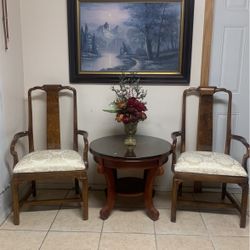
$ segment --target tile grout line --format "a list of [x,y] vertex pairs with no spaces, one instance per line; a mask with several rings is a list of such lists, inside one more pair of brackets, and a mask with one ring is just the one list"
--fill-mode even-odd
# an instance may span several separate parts
[[103,219],[101,231],[99,237],[98,245],[97,250],[101,249],[100,248],[100,245],[103,232],[104,225],[105,221]]
[[[216,241],[216,237],[224,238],[227,237],[240,237],[246,239],[250,237],[246,235],[235,235],[231,236],[215,234],[213,236],[213,232],[209,225],[209,221],[207,221],[206,213],[199,211],[200,217],[201,215],[202,222],[206,230],[206,235],[190,234],[187,233],[189,232],[184,232],[179,234],[171,233],[172,232],[166,233],[157,233],[156,226],[156,222],[153,222],[154,229],[155,241],[156,250],[159,249],[157,238],[158,235],[162,235],[191,236],[197,236],[202,238],[205,236],[210,242],[212,246],[212,249],[216,250],[217,248]],[[98,241],[97,250],[101,249],[101,243],[103,235],[107,233],[107,234],[111,233],[124,234],[134,234],[153,235],[152,233],[128,232],[108,232],[104,231],[105,221],[103,220],[101,224],[101,227],[99,227],[99,230],[95,232],[86,230],[88,231],[76,230],[77,231],[67,230],[63,232],[86,232],[96,233],[97,239]],[[59,206],[55,212],[54,219],[52,219],[49,229],[41,230],[31,230],[34,231],[39,232],[43,232],[44,236],[40,245],[41,246],[37,249],[43,249],[43,245],[46,241],[46,240],[48,233],[53,232],[52,228],[59,213],[63,208],[63,206]],[[0,228],[0,231],[19,231],[28,232],[32,231],[28,229],[22,229],[18,230],[14,229],[4,229]],[[159,209],[167,210],[171,210],[171,208],[167,207],[162,207]],[[4,222],[0,225],[3,225],[6,220],[8,220],[9,215]],[[94,206],[93,208],[100,208],[95,206]],[[247,216],[248,220],[249,218],[249,213]],[[233,194],[234,198],[237,195]],[[58,230],[58,232],[62,232],[61,230]],[[207,229],[210,228],[210,230]],[[98,235],[99,232],[99,237]]]
[[210,233],[210,232],[207,227],[206,223],[203,217],[202,212],[199,212],[203,223],[208,233],[208,237],[211,242],[214,249],[215,250],[216,250],[212,236]]
[[14,229],[8,228],[6,229],[1,229],[0,231],[5,231],[20,232],[47,232],[47,230],[39,229],[31,230],[33,229]]
[[49,233],[52,226],[58,214],[61,209],[61,207],[60,207],[57,212],[49,228],[46,233],[42,242],[39,248],[37,249],[40,250],[44,242],[47,237],[48,233]]
[[0,225],[0,230],[4,230],[1,228],[11,215],[12,213],[12,208],[10,212],[7,216],[6,219],[4,219],[2,223]]
[[156,250],[158,250],[157,238],[155,225],[155,221],[153,222],[154,230],[155,242]]
[[[211,236],[205,221],[202,214],[202,210],[200,208],[198,211],[204,226],[207,232],[208,239],[212,242],[212,245],[214,249],[215,250],[215,248],[213,242],[211,238]],[[192,193],[192,199],[195,201],[199,200],[199,198],[198,200],[195,194],[196,193]]]
[[[216,250],[212,236],[210,233],[210,231],[209,231],[206,223],[204,218],[202,214],[202,212],[199,208],[199,213],[201,217],[203,223],[205,227],[208,234],[208,238],[211,242],[214,250]],[[197,199],[193,193],[192,195],[193,199],[196,200],[197,200]]]
[[[49,233],[51,228],[52,228],[52,226],[56,219],[63,205],[62,203],[59,207],[59,208],[50,226],[46,233],[46,234],[42,242],[41,243],[40,247],[37,249],[39,250],[41,249],[47,237],[48,233]],[[70,189],[69,191],[65,193],[64,197],[65,199],[70,192]]]
[[110,232],[112,231],[108,232],[103,232],[106,234],[128,234],[132,235],[130,234],[137,235],[151,235],[151,236],[155,234],[153,233],[148,233],[134,232],[118,232],[120,231],[116,232]]

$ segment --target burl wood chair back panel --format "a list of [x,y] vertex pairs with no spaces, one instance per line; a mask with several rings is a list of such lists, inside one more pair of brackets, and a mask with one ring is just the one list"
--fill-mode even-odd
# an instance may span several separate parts
[[212,151],[213,139],[213,116],[214,98],[214,94],[220,92],[224,92],[228,95],[227,110],[226,138],[225,147],[225,153],[229,155],[230,146],[231,124],[231,116],[232,98],[232,94],[230,91],[223,88],[211,87],[200,87],[196,88],[190,88],[184,91],[183,97],[182,110],[183,110],[182,117],[182,131],[184,135],[181,142],[181,151],[183,152],[185,151],[186,119],[186,109],[187,97],[191,95],[196,95],[199,99],[198,116],[197,135],[196,150],[203,151]]
[[73,101],[73,149],[78,151],[77,134],[76,135],[77,127],[77,110],[76,89],[67,86],[55,85],[44,85],[41,87],[34,87],[28,90],[28,113],[29,119],[28,123],[29,123],[28,129],[29,133],[29,150],[30,152],[34,151],[33,126],[32,102],[32,94],[37,90],[43,90],[46,94],[46,123],[47,133],[46,131],[47,139],[47,149],[61,149],[61,142],[60,137],[61,139],[60,120],[60,107],[59,103],[60,97],[60,91],[68,91],[72,95]]

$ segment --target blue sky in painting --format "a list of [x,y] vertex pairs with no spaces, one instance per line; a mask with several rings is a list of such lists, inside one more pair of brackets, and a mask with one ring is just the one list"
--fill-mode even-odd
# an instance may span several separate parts
[[103,24],[107,22],[111,24],[122,25],[124,21],[126,21],[129,17],[128,11],[123,7],[128,4],[118,3],[81,3],[80,8],[80,10],[81,24],[86,23],[86,22],[91,24],[95,26]]
[[[139,4],[141,3],[112,3],[108,2],[102,3],[90,3],[82,2],[80,5],[80,21],[81,25],[88,23],[90,27],[95,28],[107,22],[111,25],[116,25],[123,26],[124,22],[128,20],[130,17],[128,10],[126,8],[127,5]],[[171,2],[171,8],[173,12],[180,13],[180,3],[178,2]],[[158,4],[160,3],[156,3],[154,4]]]

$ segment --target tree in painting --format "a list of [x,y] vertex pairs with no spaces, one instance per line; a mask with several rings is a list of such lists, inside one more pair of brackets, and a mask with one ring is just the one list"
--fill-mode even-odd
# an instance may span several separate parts
[[81,69],[89,71],[178,71],[179,67],[180,49],[181,1],[172,2],[156,3],[147,2],[135,3],[81,3],[80,22],[80,37]]

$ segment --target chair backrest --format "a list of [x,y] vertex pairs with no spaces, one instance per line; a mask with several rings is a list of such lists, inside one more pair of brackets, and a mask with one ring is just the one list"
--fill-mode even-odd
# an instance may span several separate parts
[[32,100],[32,94],[38,90],[45,92],[46,96],[46,121],[47,133],[46,131],[47,137],[47,149],[61,149],[60,122],[60,117],[59,113],[60,109],[59,101],[60,97],[59,92],[61,91],[65,92],[65,91],[69,92],[73,99],[73,149],[77,151],[78,150],[77,133],[77,100],[76,91],[73,87],[58,85],[44,85],[42,86],[37,86],[29,89],[28,94],[28,118],[29,116],[28,122],[29,144],[29,152],[34,151],[34,137],[33,139],[34,133],[33,125]]
[[231,125],[232,94],[231,91],[224,88],[210,87],[199,87],[197,88],[190,88],[185,90],[183,94],[182,113],[182,121],[181,130],[183,135],[181,142],[181,152],[185,151],[186,132],[187,98],[188,96],[193,95],[197,96],[199,98],[198,117],[197,133],[196,150],[205,151],[212,151],[213,139],[213,117],[214,97],[215,93],[222,92],[226,93],[228,98],[227,104],[226,133],[226,138],[224,152],[229,155],[230,147]]

